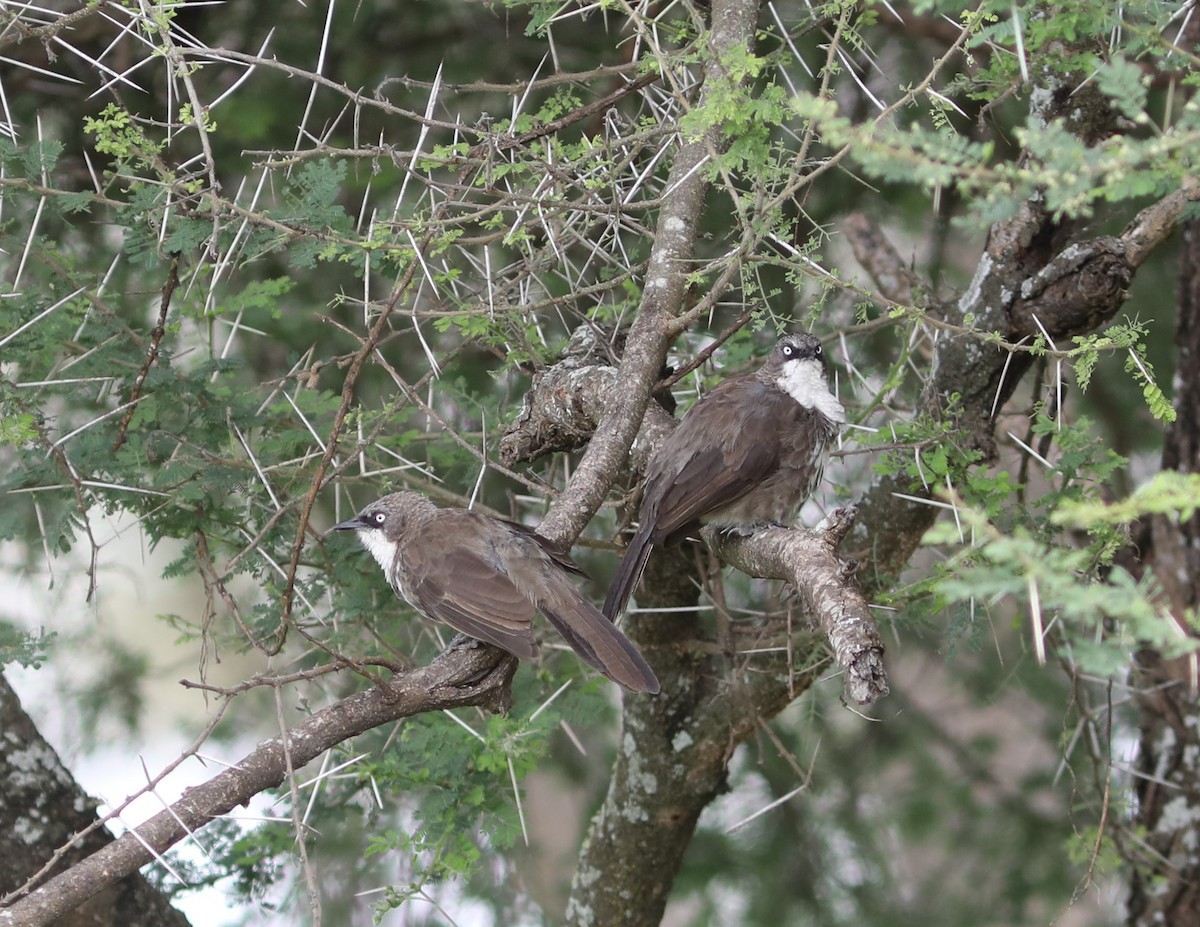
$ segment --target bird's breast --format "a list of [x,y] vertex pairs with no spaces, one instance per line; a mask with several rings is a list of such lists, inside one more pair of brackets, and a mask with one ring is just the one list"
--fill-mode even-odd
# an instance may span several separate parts
[[359,532],[359,539],[362,544],[370,553],[382,570],[390,576],[392,566],[398,547],[396,543],[388,539],[381,530],[370,529]]

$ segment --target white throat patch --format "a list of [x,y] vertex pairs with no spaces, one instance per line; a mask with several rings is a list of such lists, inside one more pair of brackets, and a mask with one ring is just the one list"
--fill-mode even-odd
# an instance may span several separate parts
[[394,558],[397,547],[385,538],[383,530],[368,528],[357,532],[360,542],[372,555],[385,574],[390,578]]
[[776,384],[805,408],[817,410],[834,424],[842,424],[846,422],[846,413],[840,402],[829,390],[822,364],[817,360],[801,360],[785,364]]

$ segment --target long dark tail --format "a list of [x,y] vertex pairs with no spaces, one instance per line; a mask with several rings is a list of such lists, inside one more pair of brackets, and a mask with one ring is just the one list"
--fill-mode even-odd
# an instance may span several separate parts
[[632,538],[620,563],[605,600],[602,611],[613,622],[625,609],[629,599],[640,579],[653,546],[650,540],[650,524],[648,519],[644,519],[642,525]]
[[655,693],[661,690],[655,674],[637,649],[605,616],[570,586],[570,596],[556,595],[554,601],[539,602],[538,607],[580,657],[611,680],[633,691]]

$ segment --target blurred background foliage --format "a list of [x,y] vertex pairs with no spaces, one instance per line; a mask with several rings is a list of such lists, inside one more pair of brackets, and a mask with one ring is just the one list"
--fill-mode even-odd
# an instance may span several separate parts
[[[532,372],[553,359],[583,320],[611,328],[631,319],[677,134],[720,122],[734,137],[700,230],[693,284],[700,295],[733,259],[735,284],[677,346],[677,366],[750,309],[750,323],[675,391],[688,404],[705,383],[754,364],[780,328],[811,327],[833,345],[842,397],[882,444],[913,418],[935,328],[922,310],[877,302],[837,232],[846,215],[861,209],[886,229],[928,288],[923,305],[950,305],[974,275],[987,223],[1014,212],[1036,183],[1060,192],[1051,205],[1097,230],[1115,231],[1191,167],[1195,62],[1170,46],[1173,9],[1159,4],[981,4],[959,55],[950,55],[935,82],[881,124],[878,113],[923,80],[963,30],[962,6],[770,2],[761,11],[758,58],[735,63],[753,76],[751,96],[695,110],[704,5],[492,3],[363,0],[359,3],[5,6],[0,244],[0,528],[13,574],[42,589],[60,560],[83,577],[114,537],[106,518],[121,516],[167,553],[167,575],[201,580],[178,613],[138,603],[170,624],[186,674],[203,679],[219,653],[242,653],[247,672],[311,669],[337,652],[426,661],[442,631],[415,620],[353,544],[317,532],[388,488],[402,484],[534,523],[571,471],[571,454],[508,475],[494,465],[502,427],[515,417]],[[888,594],[893,691],[873,724],[842,710],[828,681],[791,708],[734,763],[729,792],[702,822],[668,916],[671,923],[963,925],[1118,922],[1115,888],[1092,853],[1099,812],[1091,743],[1075,749],[1081,680],[1032,661],[1018,569],[999,553],[987,563],[946,528]],[[549,645],[541,665],[518,673],[516,708],[508,718],[426,716],[358,740],[329,765],[354,760],[306,809],[328,921],[356,924],[365,904],[399,908],[396,923],[550,923],[559,920],[581,830],[604,788],[616,721],[608,686],[576,683],[539,714],[545,700],[580,669],[572,655]],[[1162,431],[1122,355],[1102,351],[1085,393],[1049,359],[997,430],[1029,437],[1034,407],[1065,384],[1068,422],[1131,462],[1089,459],[1074,485],[1124,495],[1154,467]],[[303,916],[291,823],[213,831],[210,862],[177,861],[194,884],[236,893],[249,923]],[[85,624],[46,643],[49,660],[101,663],[70,683],[83,720],[119,716],[131,739],[154,702],[137,649],[113,623]],[[925,461],[982,511],[980,525],[1033,525],[1030,557],[1064,543],[1038,502],[1055,479],[1006,439],[996,468],[970,472],[961,460]],[[1028,65],[1043,74],[1097,70],[1100,93],[1130,124],[1099,160],[1029,118]],[[1172,248],[1163,248],[1135,279],[1127,308],[1135,351],[1161,384],[1170,383]],[[914,465],[879,453],[834,464],[823,504],[854,499],[876,468]],[[276,711],[262,692],[246,692],[214,736],[269,735]],[[601,598],[617,519],[606,509],[576,550]],[[287,707],[298,712],[364,684],[348,672],[299,682]],[[390,316],[343,409],[346,370],[374,321]],[[735,601],[781,606],[777,589],[727,575]],[[99,570],[86,615],[129,606]],[[1101,563],[1078,565],[1055,607],[1069,608]],[[817,182],[796,183],[844,145],[852,152]],[[803,785],[798,796],[731,832],[731,825]],[[313,521],[297,538],[304,499],[319,489]],[[613,105],[574,119],[578,107],[613,94]],[[936,566],[970,560],[938,587]],[[1036,169],[1016,159],[1023,145],[1041,151]],[[511,783],[529,783],[520,809]]]

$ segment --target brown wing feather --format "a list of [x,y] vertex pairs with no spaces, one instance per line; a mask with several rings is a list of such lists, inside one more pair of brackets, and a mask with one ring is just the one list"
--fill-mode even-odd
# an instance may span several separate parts
[[513,532],[498,553],[504,568],[515,584],[536,606],[581,658],[609,678],[634,691],[659,692],[659,684],[653,672],[640,653],[603,613],[583,597],[551,552],[546,550],[541,538],[534,534]]
[[[532,658],[538,652],[532,635],[532,620],[537,611],[532,602],[499,570],[482,536],[475,525],[464,525],[449,531],[447,525],[421,531],[410,538],[403,552],[411,579],[410,593],[417,607],[433,619],[441,621],[470,636],[496,645],[522,658]],[[435,520],[434,524],[444,518],[458,513],[447,513]]]
[[657,523],[652,543],[672,542],[699,526],[702,516],[737,500],[780,466],[780,431],[794,426],[791,420],[802,408],[787,396],[771,389],[751,375],[725,381],[699,403],[686,416],[657,453],[648,478],[642,518],[649,516]]
[[523,524],[507,520],[495,519],[517,533],[525,536],[536,542],[543,552],[557,564],[569,572],[579,576],[588,577],[587,573],[570,557],[569,553],[553,542],[539,534],[537,530]]

